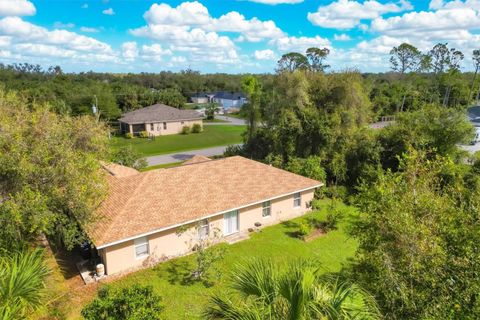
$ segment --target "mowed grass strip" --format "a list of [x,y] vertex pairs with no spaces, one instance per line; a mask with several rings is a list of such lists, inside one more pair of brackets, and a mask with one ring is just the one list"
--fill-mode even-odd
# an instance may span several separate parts
[[122,146],[130,145],[139,153],[143,156],[147,156],[164,154],[201,149],[219,146],[223,146],[233,144],[237,144],[242,142],[242,134],[245,130],[246,126],[219,125],[211,126],[205,125],[204,130],[200,133],[192,133],[185,135],[180,134],[163,136],[156,137],[154,140],[136,137],[132,139],[127,139],[123,137],[113,137],[111,140],[111,148],[116,149]]
[[227,288],[231,272],[238,264],[256,258],[267,258],[279,263],[291,259],[303,258],[316,260],[325,272],[338,272],[347,261],[354,256],[357,245],[356,241],[347,235],[345,230],[351,220],[356,214],[355,210],[342,204],[338,205],[345,208],[345,216],[338,229],[307,243],[293,236],[298,229],[297,223],[309,215],[314,215],[324,219],[328,213],[330,200],[324,200],[320,210],[297,219],[266,228],[260,232],[251,234],[251,238],[231,245],[219,244],[225,248],[226,252],[222,260],[216,262],[209,284],[188,281],[188,277],[193,267],[195,255],[174,259],[160,264],[154,267],[133,273],[109,284],[114,287],[130,286],[136,283],[144,285],[152,285],[157,293],[161,295],[165,310],[163,315],[165,319],[202,319],[202,313],[212,293],[221,292]]

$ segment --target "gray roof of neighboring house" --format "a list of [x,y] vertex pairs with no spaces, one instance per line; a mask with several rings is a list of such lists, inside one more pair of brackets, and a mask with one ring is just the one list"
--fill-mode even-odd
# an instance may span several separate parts
[[123,114],[122,118],[119,119],[120,122],[131,124],[147,123],[156,122],[166,122],[186,120],[202,119],[202,116],[197,112],[193,110],[183,110],[172,107],[162,104],[157,104],[150,106]]

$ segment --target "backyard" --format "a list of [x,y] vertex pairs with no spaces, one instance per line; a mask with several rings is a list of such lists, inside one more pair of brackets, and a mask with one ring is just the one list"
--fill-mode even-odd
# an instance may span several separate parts
[[[304,258],[315,259],[326,272],[338,272],[342,267],[354,254],[356,247],[356,241],[347,235],[346,228],[355,215],[355,209],[342,204],[338,205],[344,213],[344,218],[339,224],[339,228],[317,238],[310,242],[305,242],[295,236],[299,222],[312,215],[324,219],[328,213],[331,200],[321,200],[320,209],[303,217],[265,228],[260,232],[251,234],[250,239],[233,244],[219,244],[226,250],[223,258],[215,263],[210,282],[206,284],[199,282],[190,282],[188,276],[194,261],[194,255],[184,257],[171,260],[151,268],[136,272],[111,282],[111,286],[116,287],[129,286],[136,283],[143,285],[152,285],[157,293],[162,296],[164,308],[164,319],[200,319],[203,310],[211,294],[226,289],[230,272],[239,263],[255,258],[267,258],[279,262],[289,259]],[[93,297],[95,285],[79,287],[70,299],[65,297],[57,304],[57,311],[61,311],[70,319],[79,319],[82,305]]]
[[245,130],[245,126],[219,125],[210,126],[206,125],[201,133],[197,133],[169,135],[157,137],[153,140],[145,138],[137,138],[129,139],[122,137],[113,137],[111,140],[111,145],[113,149],[123,146],[131,145],[140,155],[145,156],[157,155],[185,151],[228,145],[233,144],[237,144],[242,142],[242,134]]

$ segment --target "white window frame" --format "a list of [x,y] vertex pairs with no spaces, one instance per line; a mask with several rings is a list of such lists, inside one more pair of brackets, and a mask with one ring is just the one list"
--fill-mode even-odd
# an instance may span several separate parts
[[[293,194],[293,207],[296,208],[300,208],[301,206],[301,192],[300,192]],[[298,205],[297,203],[298,201]]]
[[[264,201],[262,204],[262,216],[263,218],[267,218],[271,216],[271,202],[269,199],[268,201]],[[264,214],[267,212],[269,214]]]
[[[134,239],[134,255],[135,259],[141,259],[146,257],[149,256],[149,246],[148,237],[146,236],[140,238]],[[140,254],[142,255],[137,255],[137,247],[141,247],[139,246],[146,246],[146,253]]]
[[[199,221],[198,226],[198,239],[201,240],[206,239],[210,236],[209,235],[210,228],[208,219],[204,219],[206,220]],[[206,230],[205,234],[203,236],[202,231]]]

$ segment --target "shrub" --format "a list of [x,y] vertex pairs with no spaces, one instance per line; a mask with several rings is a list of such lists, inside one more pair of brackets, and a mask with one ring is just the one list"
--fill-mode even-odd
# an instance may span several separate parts
[[125,138],[130,139],[132,139],[134,136],[132,133],[128,132],[125,134]]
[[191,132],[194,133],[200,133],[202,130],[202,125],[201,125],[197,123],[196,123],[194,124],[193,124]]
[[298,233],[299,237],[303,239],[304,238],[308,235],[309,235],[311,231],[311,227],[309,223],[303,222],[302,221],[299,225],[299,228]]
[[188,126],[183,126],[181,132],[181,134],[189,134],[191,130],[192,129]]
[[148,138],[149,136],[147,131],[141,131],[139,134],[140,137],[143,138]]
[[152,286],[142,286],[136,284],[119,290],[113,290],[109,287],[104,287],[100,289],[96,298],[82,310],[81,315],[87,320],[120,319],[161,319],[160,314],[163,308],[161,304],[161,297],[154,293]]

